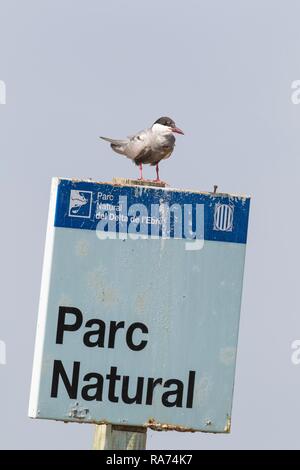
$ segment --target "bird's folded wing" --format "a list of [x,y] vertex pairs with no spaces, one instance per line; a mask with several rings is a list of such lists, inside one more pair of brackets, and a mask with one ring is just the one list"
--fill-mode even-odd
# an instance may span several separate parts
[[148,137],[148,133],[147,130],[143,130],[133,135],[127,137],[131,140],[134,141],[146,141]]
[[153,159],[153,152],[151,146],[144,146],[139,153],[135,156],[134,161],[137,165],[141,163],[145,164],[150,163],[152,163]]

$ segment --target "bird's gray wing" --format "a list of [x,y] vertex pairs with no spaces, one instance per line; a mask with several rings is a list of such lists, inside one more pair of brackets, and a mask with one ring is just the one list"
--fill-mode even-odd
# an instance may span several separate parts
[[112,149],[116,152],[126,156],[128,158],[135,161],[136,157],[144,155],[151,150],[151,141],[149,131],[148,129],[141,131],[127,139],[123,140],[112,139],[105,137],[100,137],[109,142],[110,142]]
[[132,136],[131,137],[128,143],[126,150],[126,155],[130,158],[135,161],[138,156],[146,153],[151,147],[147,130],[143,130]]
[[135,134],[128,136],[128,138],[130,141],[141,140],[145,140],[147,138],[148,134],[148,129],[147,129],[139,131]]
[[153,150],[151,146],[144,146],[143,148],[138,155],[134,158],[134,162],[136,165],[143,164],[148,164],[153,163],[153,157],[154,159]]

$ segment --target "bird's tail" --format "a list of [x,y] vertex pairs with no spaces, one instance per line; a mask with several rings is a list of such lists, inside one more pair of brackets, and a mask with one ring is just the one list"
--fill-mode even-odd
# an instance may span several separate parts
[[109,142],[111,144],[111,148],[116,152],[120,154],[124,154],[125,149],[127,144],[128,144],[128,140],[123,140],[113,139],[101,136],[99,137],[104,140]]
[[123,145],[127,143],[127,140],[123,140],[113,139],[106,137],[101,136],[98,138],[100,138],[111,143],[111,144],[118,145]]

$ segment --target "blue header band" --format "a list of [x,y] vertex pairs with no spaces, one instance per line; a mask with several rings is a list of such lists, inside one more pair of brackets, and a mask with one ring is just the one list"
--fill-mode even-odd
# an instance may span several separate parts
[[[250,198],[234,196],[223,194],[208,194],[170,189],[165,189],[143,186],[121,186],[112,184],[83,181],[75,181],[61,179],[58,185],[55,218],[55,227],[91,230],[141,233],[160,237],[167,234],[166,238],[201,238],[206,240],[236,243],[246,243],[250,202]],[[164,228],[165,217],[168,217],[168,226]]]

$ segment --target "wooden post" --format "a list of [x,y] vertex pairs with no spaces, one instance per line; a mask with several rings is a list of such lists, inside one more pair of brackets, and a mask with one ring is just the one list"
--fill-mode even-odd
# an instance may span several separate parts
[[142,450],[146,449],[146,443],[147,429],[143,427],[126,426],[120,425],[102,424],[104,425],[96,425],[96,428],[94,437],[93,450]]
[[[95,436],[94,434],[93,450],[142,450],[146,449],[146,444],[147,428],[143,427],[105,424],[100,425],[96,425]],[[168,185],[164,182],[158,182],[146,180],[140,180],[117,177],[113,177],[113,184],[124,185],[131,185],[129,186],[138,185],[143,186],[164,187]]]

